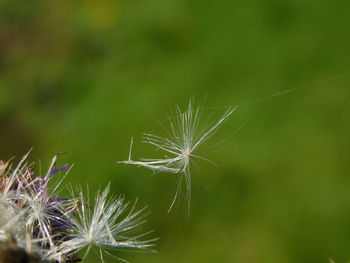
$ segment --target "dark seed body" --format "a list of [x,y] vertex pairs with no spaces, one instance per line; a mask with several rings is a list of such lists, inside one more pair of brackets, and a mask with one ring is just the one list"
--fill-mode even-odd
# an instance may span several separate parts
[[23,249],[10,247],[5,244],[0,244],[0,263],[42,263],[40,260],[35,257],[28,255]]

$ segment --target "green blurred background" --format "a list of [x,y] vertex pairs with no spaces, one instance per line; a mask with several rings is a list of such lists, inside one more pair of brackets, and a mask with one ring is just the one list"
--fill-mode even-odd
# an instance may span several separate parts
[[[113,193],[125,193],[129,200],[139,199],[139,207],[146,205],[152,210],[144,229],[155,229],[153,236],[160,237],[156,254],[122,253],[117,255],[133,262],[322,263],[333,257],[338,263],[350,260],[350,176],[349,172],[350,142],[350,2],[343,0],[249,0],[245,1],[211,0],[87,0],[36,1],[2,0],[0,4],[0,114],[1,160],[16,156],[17,160],[33,146],[31,160],[40,161],[43,170],[55,153],[66,151],[60,162],[75,163],[66,183],[88,185],[95,190],[111,181]],[[154,175],[147,169],[118,165],[114,162],[127,158],[130,138],[135,137],[135,157],[152,157],[153,152],[141,143],[142,131],[165,135],[158,122],[166,122],[165,113],[172,113],[176,104],[185,106],[193,95],[204,105],[204,114],[219,116],[229,105],[241,105],[217,136],[207,144],[208,148],[223,138],[226,146],[218,151],[210,151],[204,156],[217,163],[218,167],[199,161],[199,168],[193,167],[193,188],[191,217],[187,217],[186,202],[182,201],[172,213],[166,214],[176,189],[176,178],[165,174]],[[258,101],[262,98],[288,89],[298,89],[293,92]],[[100,262],[93,255],[88,262]],[[243,124],[243,128],[230,137]]]

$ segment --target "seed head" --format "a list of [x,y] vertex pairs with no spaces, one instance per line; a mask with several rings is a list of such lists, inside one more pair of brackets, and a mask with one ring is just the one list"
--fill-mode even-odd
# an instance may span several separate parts
[[108,199],[109,187],[96,197],[95,207],[91,213],[88,202],[84,200],[81,190],[78,196],[70,199],[63,198],[57,195],[56,191],[61,184],[64,177],[56,184],[50,183],[52,177],[61,171],[70,171],[71,165],[56,167],[58,155],[53,158],[48,170],[43,177],[35,175],[33,165],[29,165],[26,160],[27,154],[13,170],[10,162],[0,162],[0,263],[44,262],[49,263],[70,263],[82,261],[77,252],[87,246],[87,252],[93,247],[98,247],[103,261],[102,253],[105,248],[124,248],[145,249],[151,245],[151,241],[139,241],[143,234],[135,234],[137,229],[145,220],[144,210],[134,212],[133,208],[127,215],[127,203],[124,203],[122,198],[116,199]]

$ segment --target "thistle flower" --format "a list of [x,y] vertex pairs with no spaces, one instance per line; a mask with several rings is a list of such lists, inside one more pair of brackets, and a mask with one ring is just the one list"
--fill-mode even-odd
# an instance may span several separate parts
[[[91,214],[88,202],[85,201],[81,192],[77,198],[68,199],[62,198],[55,193],[71,166],[67,165],[56,167],[58,155],[53,158],[46,174],[42,177],[36,176],[33,170],[33,165],[27,163],[27,153],[13,170],[10,162],[0,161],[0,263],[9,263],[9,257],[13,257],[11,262],[71,263],[81,261],[78,255],[79,250],[88,247],[84,260],[91,247],[96,246],[100,249],[101,259],[103,260],[102,254],[104,248],[128,248],[145,249],[150,246],[152,240],[146,241],[139,240],[144,235],[136,234],[137,227],[143,224],[146,215],[142,215],[144,209],[135,212],[132,208],[128,215],[122,215],[127,211],[127,206],[122,199],[107,199],[109,187],[96,197],[96,207]],[[53,187],[48,187],[52,177],[62,170],[67,172]],[[16,259],[12,255],[23,255],[22,259]]]
[[[157,172],[164,172],[180,174],[178,185],[175,196],[169,210],[169,212],[181,191],[182,180],[184,178],[186,186],[186,197],[188,200],[188,206],[190,206],[191,186],[190,164],[195,159],[203,159],[210,162],[210,160],[196,154],[195,153],[202,144],[213,136],[220,128],[232,113],[234,112],[235,108],[230,108],[215,122],[211,123],[201,130],[199,129],[200,117],[200,108],[193,108],[193,103],[192,99],[189,103],[187,110],[181,110],[179,106],[176,109],[176,118],[173,122],[169,117],[171,130],[167,132],[168,136],[167,137],[163,137],[151,134],[144,134],[143,138],[143,142],[153,145],[156,149],[165,152],[164,158],[150,159],[132,160],[131,156],[132,150],[133,140],[131,140],[129,155],[128,160],[118,162],[147,168]],[[167,157],[170,153],[171,157]]]

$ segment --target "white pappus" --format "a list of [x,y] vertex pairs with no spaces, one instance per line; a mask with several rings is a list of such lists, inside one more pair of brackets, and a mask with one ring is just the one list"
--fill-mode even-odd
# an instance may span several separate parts
[[[64,198],[54,193],[61,184],[64,177],[51,188],[49,183],[54,176],[62,171],[68,172],[72,166],[66,165],[56,168],[57,154],[52,160],[47,173],[42,177],[35,174],[33,165],[27,163],[27,153],[13,170],[11,167],[12,161],[4,162],[0,160],[0,262],[8,262],[8,258],[14,255],[20,255],[24,261],[16,260],[12,262],[59,263],[74,263],[86,259],[91,248],[97,247],[102,261],[104,253],[124,262],[126,261],[111,254],[107,250],[123,249],[127,248],[141,250],[148,250],[156,239],[148,240],[143,239],[146,234],[151,233],[139,234],[140,227],[145,221],[145,208],[135,212],[135,206],[129,209],[123,198],[108,198],[110,186],[97,195],[93,209],[89,201],[84,199],[82,191],[78,191],[78,196],[70,199]],[[82,260],[79,255],[79,251],[87,247]]]
[[190,206],[191,188],[191,183],[190,164],[195,158],[210,161],[204,157],[197,155],[196,152],[201,145],[215,134],[229,117],[235,110],[235,108],[230,108],[217,120],[208,124],[203,128],[200,127],[200,108],[193,108],[193,100],[190,100],[189,104],[186,110],[182,110],[180,107],[176,106],[176,113],[175,122],[169,117],[170,131],[167,131],[167,136],[164,137],[151,134],[144,134],[143,138],[143,142],[153,145],[158,150],[162,150],[165,154],[164,158],[149,159],[144,158],[139,160],[133,160],[131,156],[132,152],[133,138],[131,141],[128,160],[118,162],[147,168],[157,172],[164,172],[180,174],[178,185],[173,201],[168,211],[170,211],[181,191],[182,180],[185,179],[186,189],[186,197],[188,201],[188,207]]

